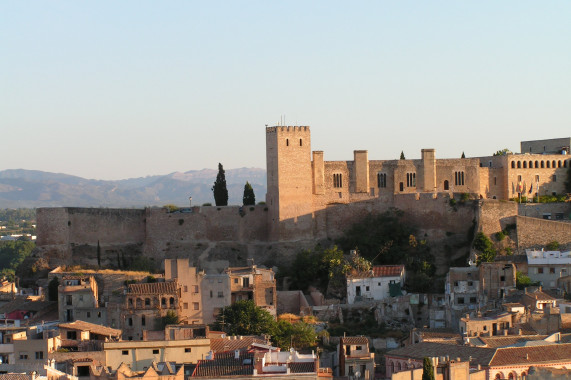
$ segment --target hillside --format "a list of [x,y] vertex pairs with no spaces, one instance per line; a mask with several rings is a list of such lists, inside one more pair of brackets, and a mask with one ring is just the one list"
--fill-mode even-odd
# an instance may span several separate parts
[[[193,197],[193,204],[214,203],[211,189],[218,170],[211,169],[193,170],[185,172],[175,172],[165,175],[159,175],[111,181],[87,179],[67,174],[18,169],[0,171],[0,208],[22,208],[67,206],[86,207],[137,207],[170,204],[181,206],[188,205],[189,196]],[[256,168],[239,168],[226,170],[226,177],[230,204],[241,204],[244,185],[247,180],[253,185],[257,202],[265,200],[266,186],[266,174],[264,169]]]

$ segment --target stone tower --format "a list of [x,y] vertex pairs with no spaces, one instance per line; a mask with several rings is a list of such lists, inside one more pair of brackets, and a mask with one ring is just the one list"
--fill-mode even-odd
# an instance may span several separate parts
[[312,203],[313,186],[311,152],[310,128],[306,126],[275,126],[266,128],[267,195],[266,200],[269,209],[270,239],[277,240],[296,238],[301,238],[311,235],[313,231],[312,214],[313,210]]

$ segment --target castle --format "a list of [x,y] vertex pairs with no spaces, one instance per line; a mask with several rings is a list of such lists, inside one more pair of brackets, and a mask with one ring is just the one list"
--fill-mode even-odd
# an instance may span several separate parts
[[[471,158],[437,159],[435,149],[423,149],[420,160],[369,160],[367,150],[355,150],[353,161],[325,161],[323,151],[311,151],[310,127],[305,126],[275,126],[266,128],[267,189],[266,205],[213,207],[195,206],[174,214],[161,208],[147,208],[143,210],[59,207],[37,209],[37,246],[54,265],[74,263],[120,267],[142,255],[159,263],[165,258],[190,257],[196,265],[224,267],[243,263],[246,258],[255,258],[257,263],[270,265],[322,240],[332,241],[343,234],[349,226],[371,213],[381,213],[394,207],[403,211],[405,220],[415,226],[429,241],[454,245],[465,241],[469,229],[475,222],[478,230],[490,234],[500,231],[518,218],[518,239],[536,235],[540,223],[555,223],[541,229],[542,237],[533,239],[533,244],[546,244],[554,239],[562,243],[571,243],[571,223],[559,223],[536,220],[519,223],[518,206],[515,202],[500,202],[514,197],[563,193],[567,169],[571,164],[571,156],[567,154],[571,138],[521,142],[522,153]],[[481,202],[465,202],[462,207],[451,207],[451,199],[462,195]]]
[[310,126],[278,126],[266,128],[267,179],[267,201],[270,211],[271,240],[290,239],[299,236],[323,236],[321,226],[326,225],[328,209],[338,205],[362,203],[372,203],[371,207],[379,209],[379,204],[386,206],[397,206],[399,196],[407,194],[437,196],[441,194],[467,193],[476,198],[506,200],[514,197],[559,194],[563,193],[567,167],[571,165],[571,158],[569,154],[570,138],[521,142],[521,150],[526,153],[470,158],[448,159],[436,159],[435,149],[422,149],[421,160],[369,160],[367,150],[355,150],[353,161],[324,161],[324,151],[311,151]]

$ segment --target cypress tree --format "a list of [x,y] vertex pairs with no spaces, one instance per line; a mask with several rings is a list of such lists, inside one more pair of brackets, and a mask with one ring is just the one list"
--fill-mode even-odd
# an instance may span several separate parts
[[212,189],[215,201],[216,206],[228,206],[228,192],[226,184],[225,176],[225,172],[221,163],[218,163],[218,173]]
[[243,205],[255,205],[255,196],[254,191],[252,187],[249,183],[247,181],[244,187],[243,200]]
[[465,155],[465,154],[463,151],[461,157],[462,159],[466,158]]
[[434,373],[433,365],[428,357],[424,357],[423,362],[423,371],[422,380],[435,380]]
[[400,159],[402,160],[406,159],[405,158],[404,152],[402,151],[401,150]]

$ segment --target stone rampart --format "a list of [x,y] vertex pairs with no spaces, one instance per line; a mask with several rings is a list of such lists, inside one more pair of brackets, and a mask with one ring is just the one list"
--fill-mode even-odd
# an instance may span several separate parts
[[518,206],[515,202],[499,200],[488,199],[480,201],[480,205],[478,213],[477,226],[477,232],[483,232],[485,235],[490,236],[505,229],[507,225],[516,223],[516,217],[518,213]]
[[552,241],[557,241],[560,245],[560,250],[567,250],[571,249],[571,224],[522,216],[517,216],[517,227],[518,247],[520,252],[528,248],[543,248]]
[[519,213],[520,216],[524,216],[536,218],[554,220],[571,223],[571,202],[558,202],[554,203],[523,203],[518,205]]

